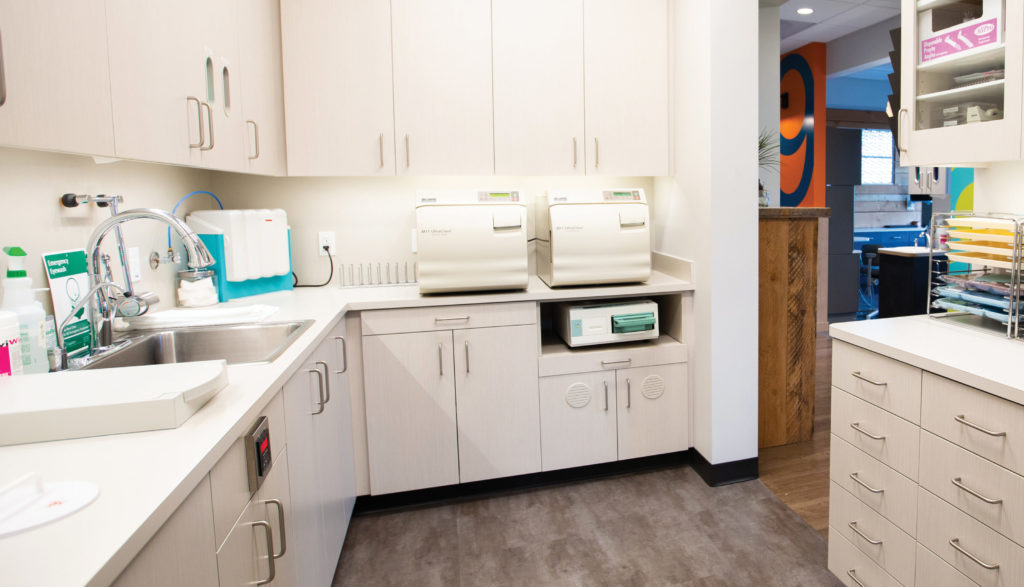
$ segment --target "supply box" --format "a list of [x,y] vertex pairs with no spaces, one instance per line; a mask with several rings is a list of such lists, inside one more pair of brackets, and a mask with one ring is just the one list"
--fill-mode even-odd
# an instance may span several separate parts
[[555,306],[554,328],[569,347],[575,347],[653,339],[659,338],[658,307],[654,301],[644,299],[636,301],[609,303],[579,304],[562,303]]

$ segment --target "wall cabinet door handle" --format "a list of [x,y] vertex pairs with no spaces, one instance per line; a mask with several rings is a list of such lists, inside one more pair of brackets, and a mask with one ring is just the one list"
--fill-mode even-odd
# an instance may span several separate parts
[[860,427],[859,422],[854,422],[850,424],[850,427],[859,433],[864,435],[872,439],[877,440],[885,440],[887,436],[881,435],[875,435],[866,431]]
[[253,120],[247,120],[246,123],[251,124],[253,128],[254,146],[254,154],[248,157],[251,160],[258,159],[260,155],[259,131],[257,123]]
[[468,339],[465,343],[465,351],[466,369],[466,373],[469,374],[470,372],[470,353],[469,342]]
[[856,534],[869,543],[873,545],[879,545],[883,544],[883,540],[876,540],[871,538],[858,528],[856,521],[852,521],[847,524]]
[[989,504],[1000,504],[1004,501],[1002,499],[990,498],[965,485],[962,481],[962,477],[958,477],[951,480],[952,484],[963,491]]
[[909,110],[906,108],[902,108],[898,111],[897,118],[897,138],[896,136],[897,150],[900,152],[906,152],[907,150],[903,140],[904,128],[904,114],[909,115]]
[[875,488],[869,485],[863,481],[859,478],[859,473],[855,472],[850,474],[849,477],[854,481],[865,488],[872,493],[879,494],[884,492],[884,489]]
[[1008,434],[1005,431],[999,432],[988,429],[966,420],[964,414],[954,416],[954,420],[968,427],[979,431],[990,436],[997,437],[1004,437]]
[[577,150],[577,138],[573,137],[572,141],[573,151],[572,150],[573,156],[572,160],[573,162],[573,169],[577,168],[578,163]]
[[264,504],[271,504],[276,506],[280,537],[280,552],[275,554],[272,553],[272,559],[278,559],[283,557],[287,549],[285,523],[285,516],[282,502],[277,499],[268,499],[263,501]]
[[264,533],[266,538],[269,557],[267,557],[269,569],[269,573],[267,578],[255,582],[256,586],[268,584],[273,581],[276,576],[275,559],[273,555],[274,548],[273,531],[268,522],[263,521],[252,522],[252,526],[260,526],[264,529]]
[[194,102],[196,106],[198,125],[199,138],[198,143],[189,143],[190,148],[201,148],[205,142],[205,134],[202,117],[202,105],[199,99],[190,95],[186,99],[187,105]]
[[201,106],[207,111],[207,127],[209,138],[209,142],[208,146],[199,147],[203,151],[208,151],[213,149],[215,145],[214,129],[212,111],[210,104],[206,102],[201,102]]
[[312,374],[316,374],[318,379],[318,392],[320,401],[318,403],[318,407],[317,411],[311,413],[311,415],[317,415],[323,413],[325,408],[324,407],[326,402],[324,396],[324,384],[323,373],[318,369],[310,369],[306,371]]
[[325,404],[331,400],[330,380],[329,371],[329,366],[327,362],[321,361],[315,361],[315,364],[323,368],[323,375],[325,383],[326,395]]
[[405,133],[404,140],[405,144],[406,164],[407,169],[409,168],[411,163],[410,152],[410,148],[409,141],[410,143],[409,135]]
[[438,342],[438,352],[439,372],[439,376],[442,377],[444,376],[443,367],[443,344]]
[[860,371],[852,371],[851,375],[856,378],[876,386],[887,386],[887,382],[875,380],[863,375]]
[[986,569],[993,570],[1000,568],[1000,564],[996,564],[988,563],[984,561],[968,551],[960,545],[959,537],[949,540],[949,544],[956,550],[980,566]]
[[379,158],[380,168],[384,168],[385,163],[384,160],[384,148],[383,141],[384,137],[383,133],[379,133]]
[[595,145],[595,169],[599,168],[599,145],[598,138],[595,137],[594,141]]
[[340,371],[336,371],[336,374],[343,374],[347,372],[347,343],[344,337],[339,336],[335,336],[334,339],[336,341],[336,345],[340,341],[342,346],[341,355],[340,357],[342,361],[344,366]]

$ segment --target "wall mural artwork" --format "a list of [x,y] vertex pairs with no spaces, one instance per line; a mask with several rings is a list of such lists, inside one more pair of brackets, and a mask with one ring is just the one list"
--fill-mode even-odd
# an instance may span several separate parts
[[825,170],[825,43],[813,43],[781,57],[780,67],[780,90],[783,95],[780,125],[780,205],[785,206],[824,206],[825,198],[824,174]]

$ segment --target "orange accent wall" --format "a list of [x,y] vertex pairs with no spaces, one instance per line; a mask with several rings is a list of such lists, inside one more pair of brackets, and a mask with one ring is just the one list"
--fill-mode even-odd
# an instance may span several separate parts
[[[780,142],[782,146],[780,157],[780,188],[783,205],[794,205],[804,207],[825,207],[826,110],[826,43],[811,43],[782,56],[783,67],[780,82],[780,92],[789,94],[788,107],[782,109],[780,119]],[[785,58],[795,54],[801,56],[808,67],[812,82],[811,92],[807,91],[801,61]],[[801,129],[805,134],[798,144],[790,144],[787,150],[785,143],[800,137]],[[808,142],[812,143],[811,162],[807,162],[808,152]],[[795,63],[798,67],[786,67]]]

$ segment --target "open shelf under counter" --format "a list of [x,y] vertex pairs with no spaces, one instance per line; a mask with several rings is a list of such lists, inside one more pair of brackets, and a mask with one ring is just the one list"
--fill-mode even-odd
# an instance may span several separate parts
[[1002,101],[1005,87],[1005,78],[982,83],[954,88],[937,92],[919,95],[917,98],[918,102],[941,104],[948,104],[961,103],[968,100],[977,101]]
[[539,360],[539,373],[540,377],[606,370],[687,362],[687,345],[666,334],[662,334],[656,339],[642,341],[571,348],[556,334],[546,331],[543,336],[541,354]]
[[1006,54],[1004,43],[983,46],[968,52],[959,53],[940,58],[917,65],[918,73],[940,73],[954,75],[979,72],[984,70],[1004,67]]

